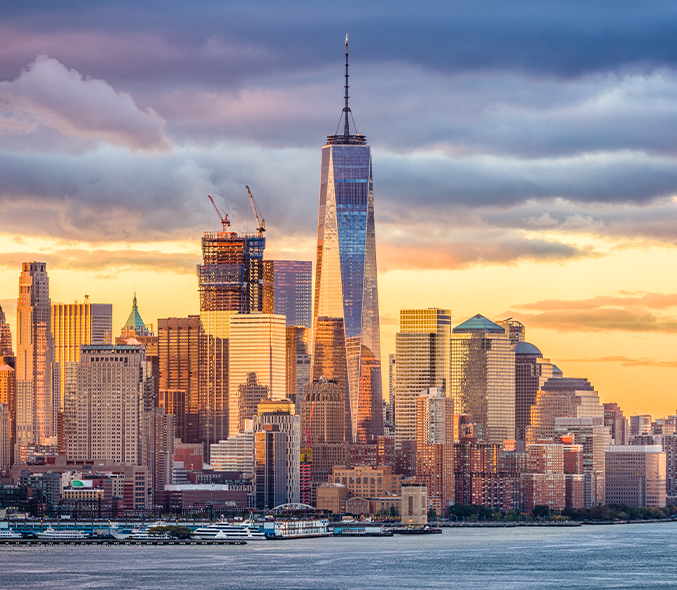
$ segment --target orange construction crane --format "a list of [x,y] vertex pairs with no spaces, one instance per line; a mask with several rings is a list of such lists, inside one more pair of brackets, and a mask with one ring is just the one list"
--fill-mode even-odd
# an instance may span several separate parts
[[257,208],[255,203],[254,198],[248,185],[246,185],[250,200],[253,212],[257,222],[257,231],[259,237],[263,237],[263,232],[265,232],[265,221],[260,214],[259,210]]
[[218,208],[213,199],[209,194],[208,197],[217,213],[221,222],[224,233],[226,228],[230,226],[230,221],[229,221],[227,213],[223,212]]

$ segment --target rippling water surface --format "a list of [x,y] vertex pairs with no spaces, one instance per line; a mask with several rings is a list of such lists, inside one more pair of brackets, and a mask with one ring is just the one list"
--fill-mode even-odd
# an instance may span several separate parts
[[36,547],[0,547],[0,589],[151,589],[155,590],[255,588],[297,589],[407,588],[532,589],[677,588],[677,522],[642,525],[593,526],[565,529],[546,528],[498,529],[445,529],[443,535],[401,536],[365,539],[327,538],[250,543],[244,546]]

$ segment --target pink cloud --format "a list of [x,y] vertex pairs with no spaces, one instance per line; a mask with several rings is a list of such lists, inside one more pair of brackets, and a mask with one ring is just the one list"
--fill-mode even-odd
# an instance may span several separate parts
[[172,147],[164,132],[165,120],[152,109],[140,110],[129,94],[117,91],[105,81],[83,77],[78,71],[68,68],[55,59],[42,54],[13,81],[0,81],[0,100],[3,104],[3,113],[0,117],[0,134],[5,142],[13,136],[35,136],[35,144],[39,145],[44,136],[52,138],[56,134],[87,144],[102,143],[124,146],[133,151],[139,150],[166,151]]

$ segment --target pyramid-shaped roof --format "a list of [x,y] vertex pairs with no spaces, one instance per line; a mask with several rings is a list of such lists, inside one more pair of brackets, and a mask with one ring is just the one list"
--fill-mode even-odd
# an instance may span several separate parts
[[138,332],[142,332],[146,330],[145,325],[138,311],[136,293],[135,294],[133,300],[133,307],[131,312],[124,326],[123,325],[123,330],[129,328],[133,329]]
[[453,329],[453,333],[483,332],[487,333],[505,333],[505,329],[499,325],[479,314],[478,314],[464,322]]

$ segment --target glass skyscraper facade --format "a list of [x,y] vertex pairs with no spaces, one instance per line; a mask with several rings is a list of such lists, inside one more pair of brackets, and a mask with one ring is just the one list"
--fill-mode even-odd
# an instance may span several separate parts
[[346,407],[347,439],[357,442],[368,442],[383,433],[383,422],[379,318],[371,151],[364,136],[350,133],[348,99],[347,46],[346,40],[346,71],[345,122],[343,135],[329,136],[322,152],[315,293],[314,304],[312,379],[336,380],[344,397]]
[[505,329],[478,314],[452,330],[451,349],[451,392],[454,399],[454,410],[459,413],[472,414],[474,423],[481,424],[486,442],[497,444],[502,444],[504,440],[511,440],[515,438],[515,354],[511,347],[511,343]]
[[312,261],[277,260],[263,261],[264,298],[263,305],[263,312],[286,316],[286,326],[303,326],[310,329],[312,319],[311,311],[312,295]]

